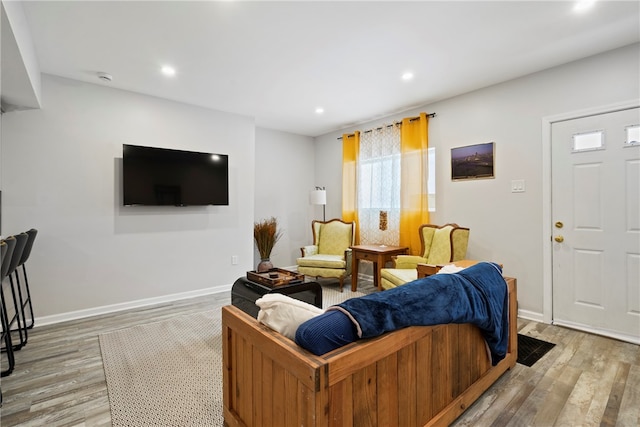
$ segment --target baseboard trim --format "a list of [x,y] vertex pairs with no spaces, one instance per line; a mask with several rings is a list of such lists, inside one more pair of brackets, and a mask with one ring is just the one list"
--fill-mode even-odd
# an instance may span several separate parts
[[519,309],[518,312],[518,317],[525,319],[542,323],[547,323],[544,321],[544,317],[542,313],[534,312],[532,311]]
[[640,339],[639,337],[622,333],[598,328],[588,325],[586,325],[569,321],[554,319],[553,324],[559,326],[566,327],[572,329],[579,330],[584,332],[608,337],[614,339],[638,345],[640,345]]
[[138,300],[86,309],[35,318],[35,327],[50,325],[90,317],[107,314],[154,305],[185,299],[224,292],[230,292],[232,285],[222,285],[198,290]]

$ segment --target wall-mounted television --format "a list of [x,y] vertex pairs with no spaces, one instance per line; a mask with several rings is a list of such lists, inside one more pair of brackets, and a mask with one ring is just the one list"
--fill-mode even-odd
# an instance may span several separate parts
[[128,206],[142,205],[153,206],[188,206],[229,205],[228,174],[228,155],[212,153],[206,153],[160,148],[123,144],[123,205]]

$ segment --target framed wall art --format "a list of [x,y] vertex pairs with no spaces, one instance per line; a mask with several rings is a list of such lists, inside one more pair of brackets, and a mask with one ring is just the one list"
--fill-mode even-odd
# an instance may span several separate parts
[[451,174],[452,180],[464,180],[477,179],[494,178],[495,142],[489,142],[461,147],[451,148]]

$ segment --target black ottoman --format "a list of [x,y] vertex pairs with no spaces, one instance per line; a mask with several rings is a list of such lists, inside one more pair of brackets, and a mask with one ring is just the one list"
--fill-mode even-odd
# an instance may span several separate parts
[[301,282],[279,285],[271,287],[258,283],[249,280],[245,277],[241,277],[234,282],[231,292],[231,303],[256,319],[260,308],[254,302],[265,294],[272,293],[280,293],[313,305],[322,309],[322,289],[319,283],[315,282]]

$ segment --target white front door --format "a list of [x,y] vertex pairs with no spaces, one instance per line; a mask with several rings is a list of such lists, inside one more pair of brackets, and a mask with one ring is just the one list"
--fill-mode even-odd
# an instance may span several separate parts
[[631,141],[640,139],[640,109],[635,108],[551,123],[552,240],[552,285],[553,323],[589,331],[640,344],[640,144]]

